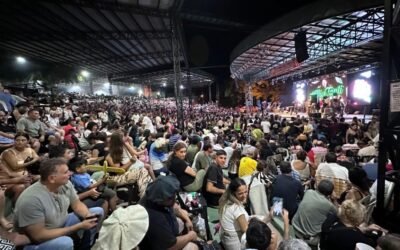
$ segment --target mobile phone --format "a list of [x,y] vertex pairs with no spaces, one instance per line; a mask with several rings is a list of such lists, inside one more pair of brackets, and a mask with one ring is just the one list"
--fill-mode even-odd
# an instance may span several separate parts
[[283,198],[277,197],[273,197],[273,214],[276,216],[281,216],[283,212]]
[[92,215],[91,215],[85,218],[85,220],[95,219],[96,218],[100,218],[101,215],[99,214],[94,214]]

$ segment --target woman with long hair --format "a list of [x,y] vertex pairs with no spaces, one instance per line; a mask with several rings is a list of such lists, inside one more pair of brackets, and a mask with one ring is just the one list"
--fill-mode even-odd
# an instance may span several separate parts
[[124,142],[123,135],[120,131],[117,131],[112,134],[110,138],[109,149],[109,153],[106,158],[108,165],[112,167],[118,167],[123,169],[126,171],[124,175],[112,176],[109,179],[118,184],[116,185],[121,185],[132,184],[137,183],[139,190],[139,194],[141,198],[144,194],[148,183],[150,183],[154,178],[154,174],[153,174],[150,166],[141,162],[136,158],[141,152],[137,152],[128,142]]
[[171,172],[175,174],[181,185],[184,190],[188,192],[194,192],[198,191],[202,188],[203,184],[204,177],[207,172],[203,169],[196,172],[190,165],[189,163],[185,161],[186,151],[186,143],[182,142],[177,142],[173,147],[172,151],[173,151],[167,161],[167,166]]
[[[221,197],[219,201],[219,217],[221,226],[220,237],[225,250],[236,250],[241,243],[242,235],[247,232],[250,217],[246,211],[244,205],[247,200],[248,192],[247,186],[244,180],[237,177],[236,179],[232,180],[225,192]],[[289,222],[288,213],[285,209],[283,212],[283,219],[285,223],[285,228],[284,233],[286,239],[288,236]],[[270,246],[274,247],[270,249],[275,249],[277,239],[275,234],[272,234],[272,238]],[[268,216],[264,217],[263,221],[267,223],[272,219],[272,213]]]
[[222,244],[226,250],[236,250],[240,244],[240,240],[243,234],[247,231],[249,216],[245,209],[244,204],[247,200],[247,186],[244,180],[239,178],[235,178],[237,179],[232,180],[225,192],[221,197],[219,203],[219,217],[221,225],[221,230],[220,235]]
[[15,141],[14,146],[4,151],[1,155],[1,159],[3,163],[4,170],[8,175],[10,177],[18,177],[24,175],[28,175],[28,168],[34,165],[38,162],[40,158],[34,150],[28,146],[29,144],[29,135],[23,132],[18,132],[15,136]]
[[14,178],[25,177],[26,178],[20,178],[21,182],[13,184],[6,185],[6,192],[9,196],[13,197],[13,201],[15,202],[24,189],[29,186],[31,182],[35,181],[39,179],[39,175],[35,175],[32,173],[37,173],[39,169],[38,164],[40,159],[35,150],[34,150],[28,146],[29,142],[29,135],[23,132],[17,132],[14,137],[15,141],[14,146],[6,150],[1,154],[0,159],[2,163],[0,170],[0,179],[10,179]]
[[[5,150],[0,157],[0,179],[2,183],[8,183],[1,185],[2,193],[11,198],[14,205],[20,194],[35,180],[40,178],[32,175],[28,172],[28,168],[32,166],[39,161],[40,158],[32,148],[28,147],[29,141],[29,135],[22,132],[17,132],[14,138],[15,140],[14,146]],[[4,211],[0,207],[0,224],[3,228],[10,229],[13,223],[9,223],[4,217]],[[3,205],[4,203],[5,199],[1,198]]]
[[238,177],[238,171],[240,163],[241,157],[241,150],[240,148],[236,148],[233,152],[231,158],[229,159],[228,166],[228,175],[230,179],[234,179]]

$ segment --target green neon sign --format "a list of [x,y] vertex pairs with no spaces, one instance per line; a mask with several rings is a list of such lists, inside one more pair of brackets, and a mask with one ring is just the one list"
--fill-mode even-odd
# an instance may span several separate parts
[[335,95],[339,96],[343,94],[344,90],[345,90],[344,85],[341,84],[336,87],[329,87],[322,89],[316,89],[310,93],[310,96],[315,96],[315,95],[319,98],[326,97],[330,97]]

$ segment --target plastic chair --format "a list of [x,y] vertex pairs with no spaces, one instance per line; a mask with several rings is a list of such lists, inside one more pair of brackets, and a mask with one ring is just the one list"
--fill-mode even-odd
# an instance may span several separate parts
[[349,189],[349,182],[346,180],[334,177],[327,176],[321,175],[316,175],[315,178],[316,180],[315,187],[317,187],[320,181],[325,179],[329,180],[333,183],[334,187],[334,191],[337,196],[340,197],[340,195],[344,192]]

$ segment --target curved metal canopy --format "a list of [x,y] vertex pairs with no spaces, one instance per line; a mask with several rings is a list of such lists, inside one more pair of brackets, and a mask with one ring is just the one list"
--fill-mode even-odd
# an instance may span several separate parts
[[[286,77],[292,74],[315,74],[330,66],[338,68],[349,68],[379,61],[379,59],[382,47],[381,42],[383,35],[384,11],[382,7],[375,7],[367,9],[355,11],[315,21],[308,24],[285,31],[272,36],[245,51],[234,59],[231,64],[231,73],[234,78],[243,79],[247,81],[265,79],[272,79],[280,77]],[[296,60],[294,36],[301,31],[305,31],[307,35],[307,41],[308,51],[310,58],[300,64]],[[238,53],[238,49],[243,48],[244,44],[240,44],[233,54],[234,55]],[[252,39],[249,38],[244,41],[248,42]],[[263,31],[257,31],[258,34]]]

